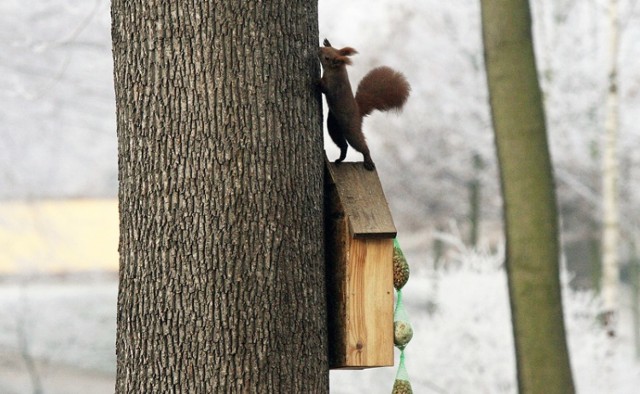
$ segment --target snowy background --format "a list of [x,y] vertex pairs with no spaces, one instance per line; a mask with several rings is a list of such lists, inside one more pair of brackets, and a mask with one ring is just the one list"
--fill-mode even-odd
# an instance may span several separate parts
[[110,33],[109,1],[81,0],[31,1],[1,0],[0,8],[0,198],[9,199],[115,196],[117,188],[117,149],[115,131],[115,106],[113,84]]
[[[406,352],[407,368],[416,393],[515,393],[516,389],[511,328],[501,250],[500,201],[482,55],[478,1],[395,0],[321,0],[320,5],[320,34],[337,46],[352,46],[359,51],[349,72],[353,86],[371,68],[384,63],[405,72],[414,90],[402,115],[373,114],[365,123],[365,131],[413,273],[404,297],[416,333]],[[65,199],[94,197],[115,199],[117,191],[117,157],[108,0],[2,1],[0,5],[0,205],[3,200]],[[608,54],[605,0],[532,0],[536,46],[557,180],[568,272],[564,275],[566,314],[573,370],[579,393],[637,393],[640,386],[640,365],[634,340],[629,287],[623,287],[619,336],[608,339],[597,321],[601,305],[594,285],[593,241],[598,239],[600,196],[600,149],[603,126]],[[115,316],[117,285],[114,274],[84,275],[50,278],[21,275],[0,280],[0,393],[62,393],[113,393],[115,366]],[[639,238],[640,172],[640,8],[635,0],[620,0],[622,23],[620,54],[620,135],[623,283],[629,284],[626,268],[634,257],[630,244]],[[333,393],[389,393],[396,372],[393,367],[363,371],[332,371]],[[481,186],[481,238],[476,248],[469,247],[469,185],[476,180]],[[326,148],[330,159],[339,154],[329,141]],[[352,154],[350,160],[361,160],[360,155]]]

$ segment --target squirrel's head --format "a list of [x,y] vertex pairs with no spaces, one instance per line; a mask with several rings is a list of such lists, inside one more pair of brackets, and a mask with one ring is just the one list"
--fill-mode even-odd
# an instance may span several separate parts
[[348,57],[357,53],[357,51],[351,47],[347,47],[340,49],[333,48],[330,43],[326,38],[323,42],[324,46],[319,48],[318,53],[319,58],[322,65],[324,69],[333,68],[338,68],[343,66],[352,64],[351,59]]

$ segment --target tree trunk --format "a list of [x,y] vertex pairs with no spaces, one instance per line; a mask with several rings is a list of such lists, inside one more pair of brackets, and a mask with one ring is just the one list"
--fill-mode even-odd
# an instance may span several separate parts
[[479,235],[481,220],[481,180],[482,172],[484,168],[484,164],[481,156],[477,152],[472,155],[473,171],[474,172],[473,179],[468,182],[470,206],[470,212],[469,216],[470,228],[469,242],[472,247],[476,248],[478,247]]
[[557,210],[550,157],[546,135],[545,119],[532,42],[530,8],[527,0],[482,0],[482,21],[486,64],[494,129],[501,175],[507,240],[507,267],[520,393],[570,393],[574,391],[564,329],[559,272],[559,247]]
[[640,361],[640,257],[638,249],[638,235],[634,234],[634,237],[631,242],[630,280],[631,284],[631,294],[632,298],[631,303],[633,322],[633,332],[635,352],[636,359]]
[[614,337],[616,328],[615,323],[618,306],[619,267],[618,246],[619,241],[618,182],[619,168],[617,156],[618,126],[618,113],[617,62],[619,42],[619,28],[617,0],[609,0],[610,52],[609,79],[606,106],[606,118],[602,164],[602,200],[603,218],[602,241],[602,281],[601,292],[604,304],[604,321],[609,335]]
[[192,2],[134,1],[112,0],[112,28],[119,150],[120,256],[120,284],[118,308],[116,393],[232,393],[328,392],[322,203],[323,163],[320,99],[313,83],[320,76],[317,58],[317,2],[283,0],[230,2],[215,0]]

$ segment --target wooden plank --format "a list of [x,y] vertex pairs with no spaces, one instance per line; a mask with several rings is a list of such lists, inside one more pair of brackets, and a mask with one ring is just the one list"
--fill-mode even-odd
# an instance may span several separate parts
[[329,177],[325,175],[325,247],[326,269],[326,283],[328,316],[329,360],[330,368],[338,368],[346,365],[346,338],[345,323],[347,319],[346,312],[346,274],[348,248],[350,237],[347,221],[334,184],[329,182]]
[[328,174],[331,182],[335,185],[345,212],[349,216],[350,230],[355,238],[369,237],[388,238],[394,238],[397,232],[378,176],[377,172],[365,170],[362,163],[343,162],[338,164],[327,162]]
[[350,244],[347,269],[346,296],[346,353],[345,366],[351,368],[389,366],[393,366],[393,274],[392,263],[393,243],[392,239],[353,239]]
[[[325,180],[325,245],[329,334],[329,361],[331,369],[359,369],[393,365],[393,266],[392,262],[393,242],[392,238],[380,238],[380,233],[368,234],[359,238],[354,238],[352,221],[353,217],[346,212],[344,200],[330,174],[329,163]],[[384,199],[380,188],[379,196]],[[343,188],[349,184],[343,183]]]

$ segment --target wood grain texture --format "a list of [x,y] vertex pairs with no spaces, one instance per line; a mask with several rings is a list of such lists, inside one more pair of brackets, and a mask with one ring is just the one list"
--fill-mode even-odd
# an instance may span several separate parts
[[393,366],[393,276],[392,263],[393,239],[353,239],[349,247],[349,262],[346,268],[347,272],[346,291],[347,295],[345,312],[347,317],[345,327],[347,334],[345,364],[350,367],[364,367]]
[[355,238],[363,237],[394,238],[397,232],[378,176],[377,171],[367,171],[361,163],[344,162],[340,163],[328,163],[329,174],[332,182],[338,185],[337,190],[345,210],[349,217],[350,229]]

